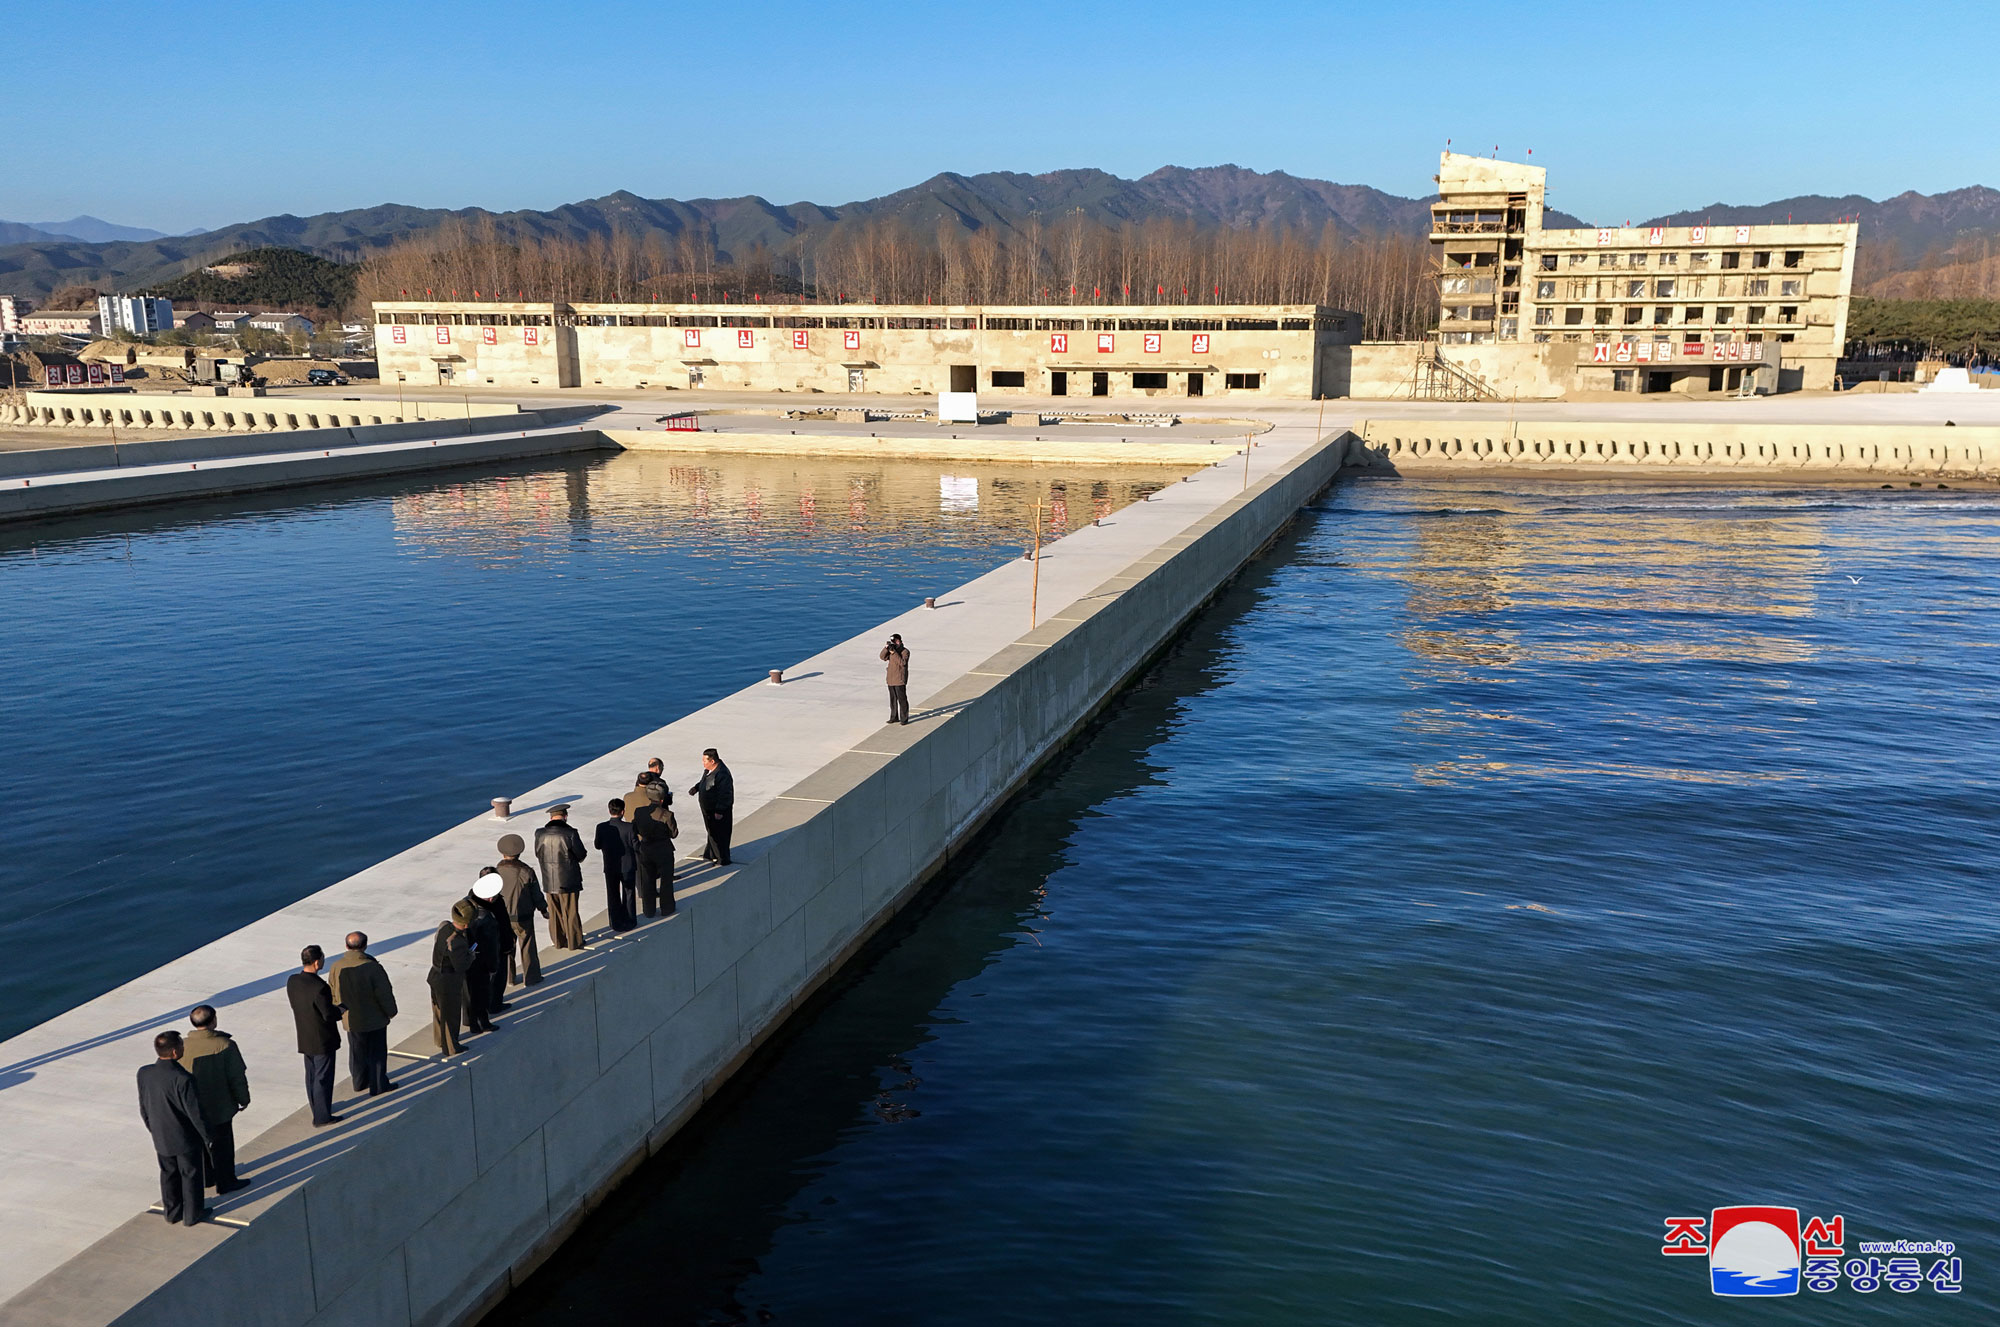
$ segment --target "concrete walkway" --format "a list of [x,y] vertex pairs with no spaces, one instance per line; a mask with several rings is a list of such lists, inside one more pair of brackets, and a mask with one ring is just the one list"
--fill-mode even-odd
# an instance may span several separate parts
[[[99,1321],[90,1306],[31,1295],[34,1310],[5,1302],[139,1217],[158,1196],[150,1143],[137,1118],[133,1072],[151,1059],[150,1038],[165,1027],[185,1028],[188,1007],[212,1002],[248,1060],[254,1103],[236,1123],[242,1170],[265,1180],[217,1205],[223,1220],[252,1222],[314,1159],[335,1156],[394,1107],[354,1102],[342,1072],[335,1107],[354,1118],[327,1131],[307,1128],[292,1021],[282,988],[302,944],[317,943],[334,955],[348,929],[365,929],[392,979],[404,1012],[391,1030],[405,1074],[465,1073],[460,1064],[416,1066],[430,1050],[425,982],[432,933],[507,831],[530,837],[552,802],[573,802],[586,839],[607,798],[625,793],[650,755],[664,758],[684,827],[683,850],[701,846],[690,801],[681,791],[697,778],[701,748],[718,746],[736,775],[738,823],[848,753],[887,748],[908,735],[881,726],[886,703],[878,647],[889,632],[900,631],[913,649],[911,704],[919,726],[932,699],[1010,647],[1029,630],[1033,567],[1018,558],[942,597],[934,611],[917,607],[806,660],[772,660],[787,671],[783,687],[760,682],[533,788],[476,790],[516,798],[510,824],[481,814],[0,1045],[0,1239],[10,1254],[0,1265],[0,1321]],[[1044,621],[1175,540],[1253,484],[1317,447],[1320,438],[1305,419],[1266,435],[1247,454],[1237,453],[1048,547],[1040,563],[1037,619]],[[184,1232],[147,1217],[144,1240],[167,1272],[214,1246],[216,1226]],[[508,1020],[535,1017],[542,997],[522,994],[489,1043],[475,1038],[474,1049],[505,1051]],[[586,911],[601,928],[601,874],[586,862]],[[564,966],[593,961],[543,947],[553,989],[561,986]],[[683,867],[681,892],[697,893],[716,871]],[[751,842],[738,860],[756,859]]]
[[[0,520],[29,519],[73,512],[389,474],[604,447],[602,437],[592,428],[567,423],[504,431],[446,435],[388,442],[204,457],[195,459],[0,477]],[[215,436],[215,446],[225,448],[236,435]]]

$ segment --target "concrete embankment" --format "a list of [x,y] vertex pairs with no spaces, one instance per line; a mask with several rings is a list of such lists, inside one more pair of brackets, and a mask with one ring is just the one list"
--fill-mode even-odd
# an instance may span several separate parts
[[[1344,465],[1351,437],[1277,439],[1208,467],[1049,546],[1036,572],[1020,559],[790,668],[785,685],[756,684],[517,797],[513,824],[475,818],[1,1045],[0,1230],[11,1250],[0,1276],[0,1319],[10,1324],[447,1324],[473,1319],[537,1265],[616,1182],[672,1137],[773,1032],[968,841],[1017,788]],[[423,1008],[431,932],[507,830],[531,831],[548,803],[578,801],[586,813],[626,790],[648,756],[664,756],[678,786],[692,781],[695,752],[719,745],[737,775],[736,863],[726,869],[683,863],[679,914],[577,954],[546,950],[548,976],[457,1060],[434,1059]],[[250,1061],[255,1100],[236,1128],[242,1165],[257,1183],[219,1204],[220,1224],[174,1229],[144,1210],[156,1189],[149,1143],[133,1112],[131,1072],[150,1057],[150,1037],[200,999],[215,1003]],[[367,928],[401,998],[399,1091],[371,1103],[337,1086],[342,1125],[315,1132],[301,1106],[291,1019],[281,991],[288,957],[309,941],[333,947],[351,926]],[[884,727],[879,641],[899,631],[914,648],[911,726]]]
[[0,521],[40,518],[70,513],[429,470],[464,464],[487,463],[612,447],[600,433],[560,421],[563,415],[592,412],[555,411],[544,414],[521,412],[467,418],[295,431],[252,437],[225,435],[160,440],[123,445],[56,448],[0,453]]
[[1439,419],[1382,419],[1360,423],[1357,464],[1407,473],[1495,470],[1577,475],[1642,472],[1665,475],[1827,479],[1855,483],[1873,478],[2000,480],[2000,428],[1926,425],[1672,422],[1661,423]]
[[1242,437],[1182,442],[1061,436],[1059,431],[1042,438],[1003,428],[968,426],[961,437],[935,431],[919,434],[900,432],[879,439],[871,435],[817,431],[701,433],[666,430],[603,429],[605,437],[627,450],[835,457],[876,460],[886,457],[933,461],[1010,461],[1031,464],[1063,464],[1164,465],[1183,469],[1215,463],[1219,456],[1239,454],[1245,444]]

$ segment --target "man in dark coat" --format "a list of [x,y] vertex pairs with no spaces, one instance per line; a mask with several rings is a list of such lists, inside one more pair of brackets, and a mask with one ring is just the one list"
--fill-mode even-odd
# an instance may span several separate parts
[[899,634],[892,634],[878,657],[887,664],[886,677],[889,700],[889,723],[907,725],[909,718],[907,694],[910,653]]
[[454,904],[449,919],[441,923],[435,934],[431,964],[427,978],[432,997],[434,1040],[445,1057],[461,1054],[463,1049],[459,1039],[460,1023],[466,996],[466,976],[472,964],[470,945],[466,933],[478,909],[475,904],[460,900]]
[[[512,940],[512,925],[503,895],[504,880],[493,866],[483,868],[470,893],[492,921],[491,937],[495,946],[488,974],[489,990],[485,1005],[487,1015],[505,1011],[511,1007],[504,998],[509,981],[516,979],[515,952]],[[480,929],[476,923],[469,934],[477,936]]]
[[481,891],[485,890],[497,905],[499,901],[500,878],[496,872],[480,875],[463,901],[471,906],[472,911],[465,934],[470,953],[470,962],[466,975],[466,1025],[473,1032],[489,1032],[495,1030],[491,1018],[498,994],[504,990],[506,954],[511,951],[511,935],[503,926],[499,912],[488,905]]
[[597,826],[593,845],[598,851],[603,868],[607,892],[609,924],[614,932],[629,931],[636,925],[636,857],[637,841],[631,823],[624,819],[625,800],[613,797],[608,804],[609,818]]
[[508,834],[500,838],[497,845],[503,859],[494,867],[502,879],[502,896],[514,939],[520,982],[528,987],[542,982],[534,920],[537,913],[546,918],[550,914],[547,901],[535,871],[519,859],[526,846],[520,835]]
[[307,945],[301,952],[302,970],[288,977],[287,994],[295,1020],[298,1049],[304,1060],[306,1091],[315,1127],[324,1127],[339,1122],[343,1117],[333,1114],[332,1103],[335,1053],[340,1047],[339,1016],[327,983],[318,975],[324,966],[324,953],[318,945]]
[[241,1052],[231,1037],[216,1028],[216,1011],[209,1005],[199,1005],[189,1012],[193,1030],[185,1037],[183,1065],[193,1077],[209,1137],[205,1169],[207,1181],[221,1197],[248,1183],[235,1172],[233,1117],[251,1103],[246,1068]]
[[696,796],[708,838],[702,854],[703,859],[725,866],[730,865],[730,842],[733,830],[733,777],[713,747],[703,752],[704,775],[689,791]]
[[210,1140],[193,1076],[179,1063],[184,1049],[179,1033],[167,1030],[154,1038],[157,1061],[138,1070],[137,1085],[141,1118],[152,1136],[159,1165],[162,1207],[167,1222],[195,1226],[208,1212],[203,1200],[203,1157]]
[[676,822],[669,807],[671,794],[663,785],[642,783],[634,791],[639,803],[631,824],[636,846],[635,877],[639,902],[645,916],[649,918],[676,911],[673,890]]
[[366,952],[367,935],[359,931],[347,934],[345,952],[330,966],[329,981],[333,1001],[341,1010],[348,1037],[350,1079],[354,1090],[378,1097],[395,1088],[388,1075],[388,1025],[398,1012],[390,979],[380,964]]
[[581,863],[589,856],[580,836],[567,820],[568,805],[558,805],[548,809],[549,823],[536,832],[535,845],[543,885],[549,897],[551,940],[556,947],[571,950],[583,950],[585,943],[579,904],[582,887]]

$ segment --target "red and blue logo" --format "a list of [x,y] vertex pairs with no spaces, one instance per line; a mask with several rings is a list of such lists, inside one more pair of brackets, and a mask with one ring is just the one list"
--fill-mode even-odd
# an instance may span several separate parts
[[1719,1296],[1791,1296],[1800,1290],[1801,1244],[1799,1209],[1786,1207],[1754,1206],[1713,1208],[1709,1225],[1709,1263],[1712,1291]]

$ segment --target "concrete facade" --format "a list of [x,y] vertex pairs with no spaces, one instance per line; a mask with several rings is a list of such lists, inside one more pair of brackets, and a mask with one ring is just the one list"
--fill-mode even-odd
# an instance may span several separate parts
[[376,350],[383,382],[509,387],[719,388],[782,392],[931,394],[975,390],[981,397],[1040,396],[1147,398],[1306,398],[1329,394],[1340,371],[1340,348],[1359,340],[1360,316],[1324,306],[949,306],[523,303],[422,301],[374,304]]
[[1441,155],[1430,237],[1437,262],[1440,307],[1438,345],[1455,363],[1478,347],[1513,344],[1549,347],[1542,353],[1499,359],[1508,371],[1484,377],[1499,396],[1536,396],[1546,388],[1526,366],[1539,360],[1541,377],[1566,392],[1611,391],[1695,393],[1832,389],[1845,334],[1858,234],[1857,223],[1544,229],[1545,172],[1542,168],[1447,152]]
[[[260,1095],[237,1128],[244,1165],[259,1182],[222,1205],[235,1224],[175,1230],[141,1210],[154,1180],[129,1099],[134,1050],[194,1000],[214,998],[254,1069],[275,1084],[292,1079],[291,1021],[269,957],[361,921],[382,937],[425,937],[507,827],[481,816],[4,1045],[0,1059],[15,1069],[0,1195],[13,1258],[0,1269],[0,1317],[12,1324],[453,1324],[475,1316],[541,1261],[613,1183],[663,1142],[1104,703],[1205,600],[1333,477],[1348,453],[1346,437],[1269,443],[1209,468],[1051,546],[1039,571],[1044,618],[1029,629],[1030,568],[1019,560],[790,669],[801,682],[754,686],[515,799],[522,808],[621,793],[649,754],[681,761],[713,741],[737,771],[737,863],[727,870],[683,864],[680,913],[581,954],[550,953],[547,984],[517,996],[499,1031],[450,1064],[430,1060],[427,1031],[401,1042],[403,1090],[379,1103],[340,1102],[352,1122],[316,1134],[283,1086]],[[881,728],[878,640],[889,629],[924,645],[911,727]],[[407,1006],[420,1010],[428,943],[377,946]]]

